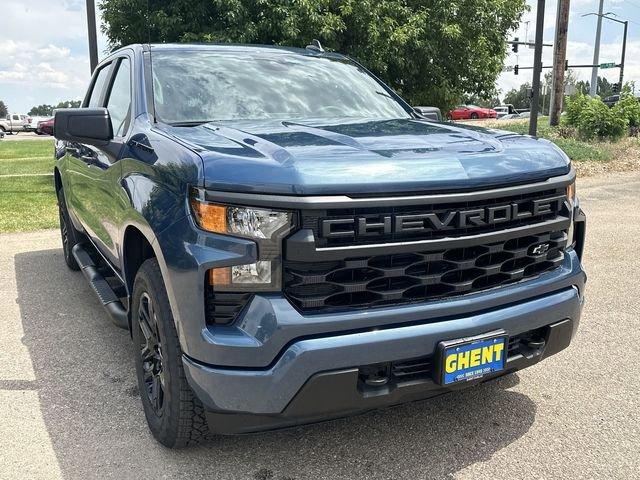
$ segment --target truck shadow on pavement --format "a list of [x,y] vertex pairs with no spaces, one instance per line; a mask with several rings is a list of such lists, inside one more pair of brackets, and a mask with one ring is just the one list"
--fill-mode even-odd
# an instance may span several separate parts
[[37,379],[26,387],[37,390],[46,431],[41,434],[50,443],[65,478],[230,478],[267,479],[448,478],[473,463],[484,461],[525,434],[534,422],[537,407],[527,396],[509,389],[519,382],[517,374],[469,389],[434,399],[345,419],[273,433],[233,437],[220,437],[200,447],[176,451],[169,450],[156,443],[148,432],[139,400],[132,358],[132,346],[128,333],[112,325],[82,275],[66,269],[61,249],[16,254],[15,265],[19,304],[24,332],[23,341],[29,352]]

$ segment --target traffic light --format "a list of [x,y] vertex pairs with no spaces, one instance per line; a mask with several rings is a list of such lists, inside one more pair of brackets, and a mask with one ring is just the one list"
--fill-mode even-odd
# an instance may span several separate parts
[[518,75],[519,71],[519,66],[516,64],[513,69],[515,75]]
[[515,37],[513,42],[512,45],[512,52],[514,53],[518,53],[518,47],[519,37]]
[[566,72],[569,68],[569,61],[567,60],[565,60],[565,65],[564,69]]
[[620,91],[620,87],[619,83],[615,83],[611,86],[613,94],[618,94]]

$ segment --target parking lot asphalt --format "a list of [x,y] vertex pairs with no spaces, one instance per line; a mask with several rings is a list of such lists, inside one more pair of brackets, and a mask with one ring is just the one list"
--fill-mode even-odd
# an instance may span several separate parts
[[35,140],[45,140],[53,138],[48,135],[39,135],[34,132],[24,132],[20,132],[11,134],[6,133],[4,139],[1,141],[14,141]]
[[128,334],[112,326],[81,274],[66,270],[57,231],[0,235],[0,461],[0,479],[175,478],[255,479],[262,480],[308,479],[555,478],[640,478],[640,392],[638,379],[640,304],[640,173],[586,179],[577,185],[588,219],[585,265],[589,275],[586,306],[578,335],[567,350],[527,370],[481,386],[430,400],[341,420],[274,433],[237,437],[220,437],[201,447],[174,451],[159,446],[148,433],[138,395]]

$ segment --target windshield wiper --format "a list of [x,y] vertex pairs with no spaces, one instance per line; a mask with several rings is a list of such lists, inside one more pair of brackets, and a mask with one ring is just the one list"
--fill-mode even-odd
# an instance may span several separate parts
[[188,121],[172,122],[168,122],[169,125],[177,127],[189,127],[202,125],[208,123],[215,121],[213,120],[198,120],[196,121]]

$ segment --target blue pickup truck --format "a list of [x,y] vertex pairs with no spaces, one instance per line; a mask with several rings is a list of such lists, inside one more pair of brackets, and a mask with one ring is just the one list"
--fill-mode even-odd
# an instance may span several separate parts
[[305,49],[225,45],[131,45],[114,52],[97,67],[81,108],[58,110],[55,115],[56,163],[54,172],[64,256],[69,269],[81,270],[116,325],[130,331],[143,410],[155,439],[169,447],[183,447],[213,435],[255,432],[325,420],[430,397],[478,384],[534,364],[568,347],[579,325],[586,277],[581,265],[586,223],[575,192],[575,172],[568,157],[551,142],[501,131],[429,121],[355,60],[324,51],[317,44]]

